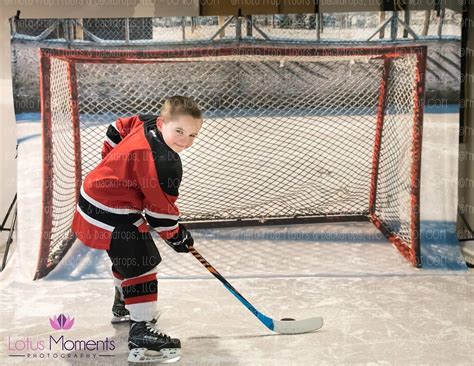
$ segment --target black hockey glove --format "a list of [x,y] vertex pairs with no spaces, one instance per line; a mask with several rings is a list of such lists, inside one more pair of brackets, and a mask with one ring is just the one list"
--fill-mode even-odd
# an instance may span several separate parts
[[181,224],[179,224],[179,232],[173,237],[166,240],[165,241],[169,246],[179,253],[189,253],[188,247],[194,245],[194,241],[189,231]]

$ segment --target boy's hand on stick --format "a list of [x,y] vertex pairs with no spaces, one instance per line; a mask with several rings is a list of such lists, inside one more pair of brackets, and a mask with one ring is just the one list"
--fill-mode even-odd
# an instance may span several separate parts
[[169,246],[179,253],[188,253],[189,251],[188,247],[193,246],[194,242],[190,232],[186,229],[184,225],[179,224],[179,230],[177,234],[173,237],[166,240],[165,241]]

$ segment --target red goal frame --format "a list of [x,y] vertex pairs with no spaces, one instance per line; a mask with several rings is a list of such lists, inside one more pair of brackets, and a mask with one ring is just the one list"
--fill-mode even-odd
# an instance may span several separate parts
[[[214,56],[218,57],[248,55],[279,56],[325,56],[330,57],[345,56],[365,56],[378,57],[385,60],[384,79],[380,85],[379,106],[377,115],[372,165],[372,173],[370,189],[370,200],[366,215],[354,216],[294,217],[269,219],[264,224],[290,224],[310,222],[349,221],[371,221],[403,255],[413,266],[421,267],[420,241],[420,178],[425,69],[426,65],[426,46],[395,46],[339,48],[323,48],[306,45],[300,46],[265,46],[240,44],[215,47],[180,48],[171,50],[139,50],[135,51],[115,50],[111,51],[89,50],[40,49],[41,110],[43,131],[43,212],[40,250],[35,279],[43,278],[56,266],[75,240],[71,232],[66,233],[60,258],[51,258],[50,247],[53,218],[53,158],[51,152],[52,147],[51,84],[51,59],[59,59],[68,63],[68,86],[71,97],[69,102],[72,111],[73,141],[75,161],[74,171],[75,177],[75,195],[78,199],[82,180],[82,166],[78,103],[77,98],[76,63],[138,63],[181,62],[175,59],[187,59]],[[411,222],[410,231],[412,242],[407,245],[398,236],[391,232],[375,213],[379,161],[383,127],[388,67],[388,61],[407,55],[416,55],[416,84],[414,88],[414,108],[411,151],[413,159],[410,169]],[[204,227],[254,225],[262,224],[258,219],[191,223],[189,227]]]

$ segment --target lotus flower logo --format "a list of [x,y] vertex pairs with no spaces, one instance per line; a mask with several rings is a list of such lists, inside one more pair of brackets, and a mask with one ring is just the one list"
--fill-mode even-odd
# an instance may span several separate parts
[[68,330],[73,326],[74,322],[74,318],[70,317],[66,317],[63,313],[58,316],[54,316],[54,317],[49,319],[51,327],[56,330],[65,329],[63,330]]

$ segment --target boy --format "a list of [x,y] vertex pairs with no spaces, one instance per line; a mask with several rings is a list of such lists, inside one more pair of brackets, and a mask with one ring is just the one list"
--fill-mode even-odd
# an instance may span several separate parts
[[178,222],[179,210],[175,203],[182,174],[181,160],[178,154],[191,146],[202,126],[202,115],[197,105],[192,99],[175,95],[164,102],[159,116],[143,115],[119,119],[109,126],[102,151],[103,160],[85,178],[74,217],[72,227],[78,239],[89,247],[106,250],[112,262],[112,270],[116,287],[116,295],[113,310],[115,316],[130,316],[129,346],[130,350],[145,348],[152,354],[164,355],[168,362],[180,359],[180,341],[159,332],[155,326],[157,291],[156,267],[162,260],[148,230],[148,225],[155,229],[169,246],[178,252],[188,252],[188,247],[193,245],[192,235]]

